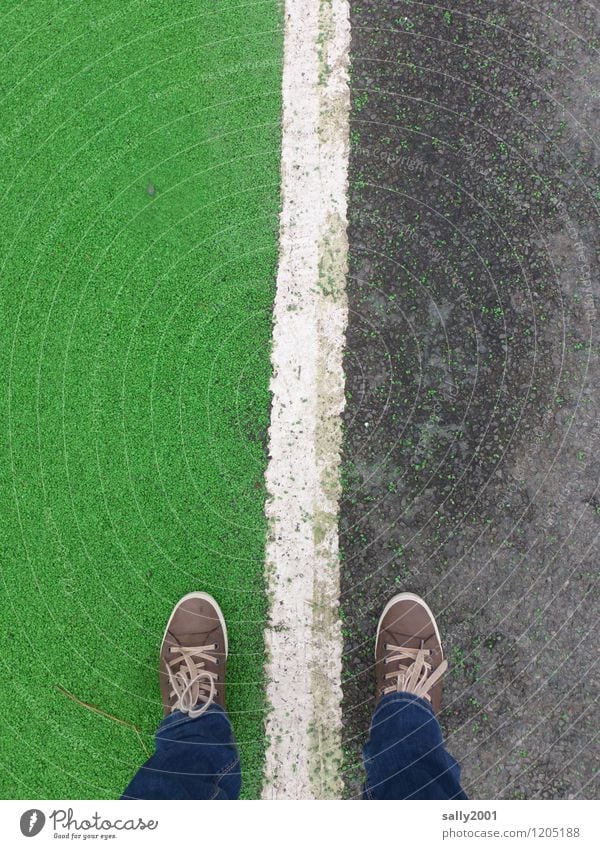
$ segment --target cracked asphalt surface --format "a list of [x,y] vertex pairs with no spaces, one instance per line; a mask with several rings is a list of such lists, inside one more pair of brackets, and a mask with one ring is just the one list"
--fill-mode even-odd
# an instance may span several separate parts
[[364,0],[352,4],[352,79],[349,322],[346,359],[347,395],[341,524],[344,673],[345,778],[348,796],[361,791],[360,749],[367,733],[374,697],[373,645],[376,623],[383,604],[395,591],[408,590],[422,594],[436,611],[450,667],[445,683],[442,721],[449,749],[462,764],[464,788],[472,798],[593,798],[596,792],[597,746],[597,546],[600,523],[600,373],[598,335],[599,83],[600,13],[586,3],[453,2],[442,5]]

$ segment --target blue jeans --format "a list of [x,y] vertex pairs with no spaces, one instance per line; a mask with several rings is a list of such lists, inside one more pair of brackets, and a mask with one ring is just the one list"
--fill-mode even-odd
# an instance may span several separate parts
[[[380,701],[373,717],[368,741],[364,749],[364,761],[367,776],[363,799],[467,799],[460,785],[460,769],[457,762],[444,750],[440,726],[428,702],[407,692],[387,695]],[[203,715],[195,719],[176,711],[162,722],[157,733],[155,754],[142,766],[123,794],[123,799],[238,799],[241,782],[239,758],[231,725],[224,710],[213,704]]]
[[156,735],[155,752],[136,774],[124,792],[122,799],[178,799],[183,800],[238,799],[241,787],[241,777],[239,757],[232,727],[225,711],[219,706],[213,703],[204,714],[194,719],[179,711],[174,712],[162,721]]
[[369,737],[363,751],[366,779],[363,798],[389,800],[412,799],[468,799],[460,784],[460,768],[456,761],[444,748],[441,729],[429,702],[410,693],[400,692],[384,696],[379,702],[372,719]]

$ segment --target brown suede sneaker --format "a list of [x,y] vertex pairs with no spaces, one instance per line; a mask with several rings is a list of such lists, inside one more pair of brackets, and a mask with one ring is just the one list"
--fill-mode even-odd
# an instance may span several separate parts
[[412,593],[402,593],[393,597],[385,606],[378,625],[375,650],[377,689],[377,701],[384,695],[396,692],[408,692],[429,700],[435,712],[439,712],[441,704],[442,686],[441,678],[447,668],[447,661],[443,659],[443,654],[440,636],[432,611],[420,597]]
[[218,604],[209,594],[202,592],[192,592],[181,599],[175,607],[167,624],[161,648],[159,677],[165,717],[174,711],[179,710],[194,718],[204,713],[213,702],[225,708],[225,677],[228,648],[227,633],[224,617]]

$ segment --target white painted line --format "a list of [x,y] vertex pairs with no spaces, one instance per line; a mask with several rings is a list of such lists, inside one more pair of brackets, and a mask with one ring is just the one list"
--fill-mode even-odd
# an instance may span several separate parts
[[268,698],[271,709],[266,722],[267,744],[263,798],[335,798],[341,795],[341,667],[342,641],[339,614],[338,504],[340,489],[341,412],[344,406],[343,347],[347,316],[345,281],[347,266],[346,227],[349,99],[348,68],[350,32],[348,0],[286,0],[283,84],[282,199],[280,226],[280,253],[274,314],[272,411],[269,435],[270,460],[266,475],[268,499],[267,577],[271,616],[266,630]]

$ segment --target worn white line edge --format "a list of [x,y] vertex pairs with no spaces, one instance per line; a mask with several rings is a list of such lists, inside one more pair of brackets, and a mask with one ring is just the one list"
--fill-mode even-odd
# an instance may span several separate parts
[[341,674],[342,640],[339,608],[338,504],[340,492],[341,415],[344,405],[343,347],[347,318],[345,283],[347,268],[347,178],[349,135],[349,6],[347,0],[286,0],[283,82],[282,189],[279,258],[274,316],[271,390],[273,394],[269,442],[269,463],[266,474],[268,535],[266,553],[266,569],[270,610],[265,636],[267,652],[267,696],[270,709],[266,721],[267,748],[262,796],[266,799],[338,798],[341,794]]

